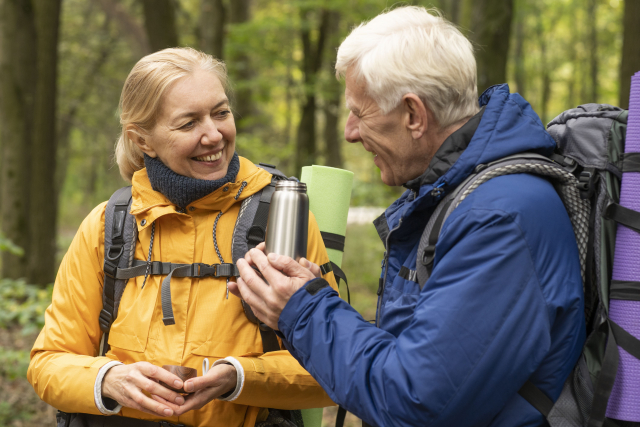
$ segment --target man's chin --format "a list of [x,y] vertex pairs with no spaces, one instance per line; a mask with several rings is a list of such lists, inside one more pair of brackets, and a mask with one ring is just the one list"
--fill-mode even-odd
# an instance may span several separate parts
[[390,176],[387,174],[382,170],[381,171],[381,179],[384,184],[388,186],[398,186],[402,184],[403,183],[396,183],[393,176]]

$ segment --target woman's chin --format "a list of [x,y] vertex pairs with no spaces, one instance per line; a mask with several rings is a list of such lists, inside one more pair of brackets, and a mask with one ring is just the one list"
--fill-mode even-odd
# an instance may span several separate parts
[[212,162],[191,160],[192,165],[191,170],[191,177],[198,179],[205,180],[215,180],[223,178],[227,173],[228,167],[228,163],[224,163],[222,158]]

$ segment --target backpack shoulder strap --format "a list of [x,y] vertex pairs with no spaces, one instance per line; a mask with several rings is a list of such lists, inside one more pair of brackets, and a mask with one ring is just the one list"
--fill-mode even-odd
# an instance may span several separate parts
[[477,166],[473,174],[440,202],[429,221],[422,235],[417,252],[416,268],[419,283],[422,288],[430,276],[436,251],[436,246],[443,224],[456,207],[477,188],[482,184],[495,177],[512,174],[527,173],[541,176],[551,179],[569,215],[577,240],[580,257],[582,277],[584,282],[588,245],[590,204],[588,200],[581,199],[576,177],[563,167],[546,157],[533,153],[523,153],[506,157],[487,164]]
[[[276,181],[290,179],[273,165],[262,163],[256,165],[272,174],[271,182],[258,192],[249,197],[242,202],[233,232],[232,245],[232,259],[233,265],[250,250],[265,240],[269,210],[271,199],[275,190]],[[275,331],[259,320],[252,311],[248,304],[241,300],[244,312],[249,321],[258,325],[263,344],[263,352],[267,352],[281,350]]]
[[110,198],[105,211],[104,267],[103,306],[99,316],[99,325],[103,333],[100,354],[105,355],[109,348],[108,336],[111,325],[117,316],[119,304],[128,279],[118,279],[116,275],[119,268],[128,268],[132,264],[136,241],[136,229],[135,219],[130,213],[130,207],[132,199],[131,186],[118,189]]
[[232,244],[232,262],[235,264],[239,258],[243,257],[249,249],[253,248],[265,240],[266,232],[266,228],[271,199],[274,192],[277,181],[290,179],[285,174],[276,169],[274,165],[259,163],[257,166],[272,174],[271,182],[261,190],[244,200],[241,205],[240,211],[237,218],[233,233]]

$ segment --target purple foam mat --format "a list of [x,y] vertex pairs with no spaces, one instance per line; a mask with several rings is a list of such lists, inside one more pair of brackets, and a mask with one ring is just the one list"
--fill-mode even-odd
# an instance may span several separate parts
[[[640,361],[619,347],[619,365],[616,378],[607,409],[606,416],[610,418],[629,421],[640,421]],[[636,337],[640,337],[640,306],[638,301],[618,300],[610,300],[610,318],[621,327]]]
[[[640,360],[635,358],[619,347],[620,357],[618,371],[607,409],[606,417],[628,421],[640,421]],[[640,234],[621,225],[618,225],[613,266],[613,280],[640,282]],[[632,77],[630,99],[630,104],[625,147],[625,152],[640,152],[640,71]],[[609,317],[620,326],[640,340],[640,301],[610,300]],[[635,210],[640,212],[640,173],[632,172],[623,173],[621,186],[620,205]]]

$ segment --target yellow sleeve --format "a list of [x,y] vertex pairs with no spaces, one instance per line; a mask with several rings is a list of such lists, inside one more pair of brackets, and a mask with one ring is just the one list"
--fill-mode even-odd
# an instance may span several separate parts
[[94,385],[99,369],[112,359],[105,357],[97,357],[101,335],[98,319],[102,306],[102,296],[103,282],[102,271],[104,235],[104,220],[105,202],[97,207],[85,218],[72,242],[70,247],[62,262],[55,281],[52,302],[45,312],[45,325],[38,337],[31,351],[31,360],[27,375],[28,379],[41,399],[56,408],[65,412],[78,412],[94,414],[100,414],[94,402]]
[[[298,362],[287,350],[266,353],[256,357],[235,357],[243,367],[245,377],[242,391],[234,403],[262,407],[282,409],[301,409],[325,407],[335,405],[316,381]],[[307,258],[319,266],[328,263],[329,259],[314,216],[310,212]],[[337,290],[337,286],[333,273],[331,272],[323,276],[329,283],[331,287]]]

